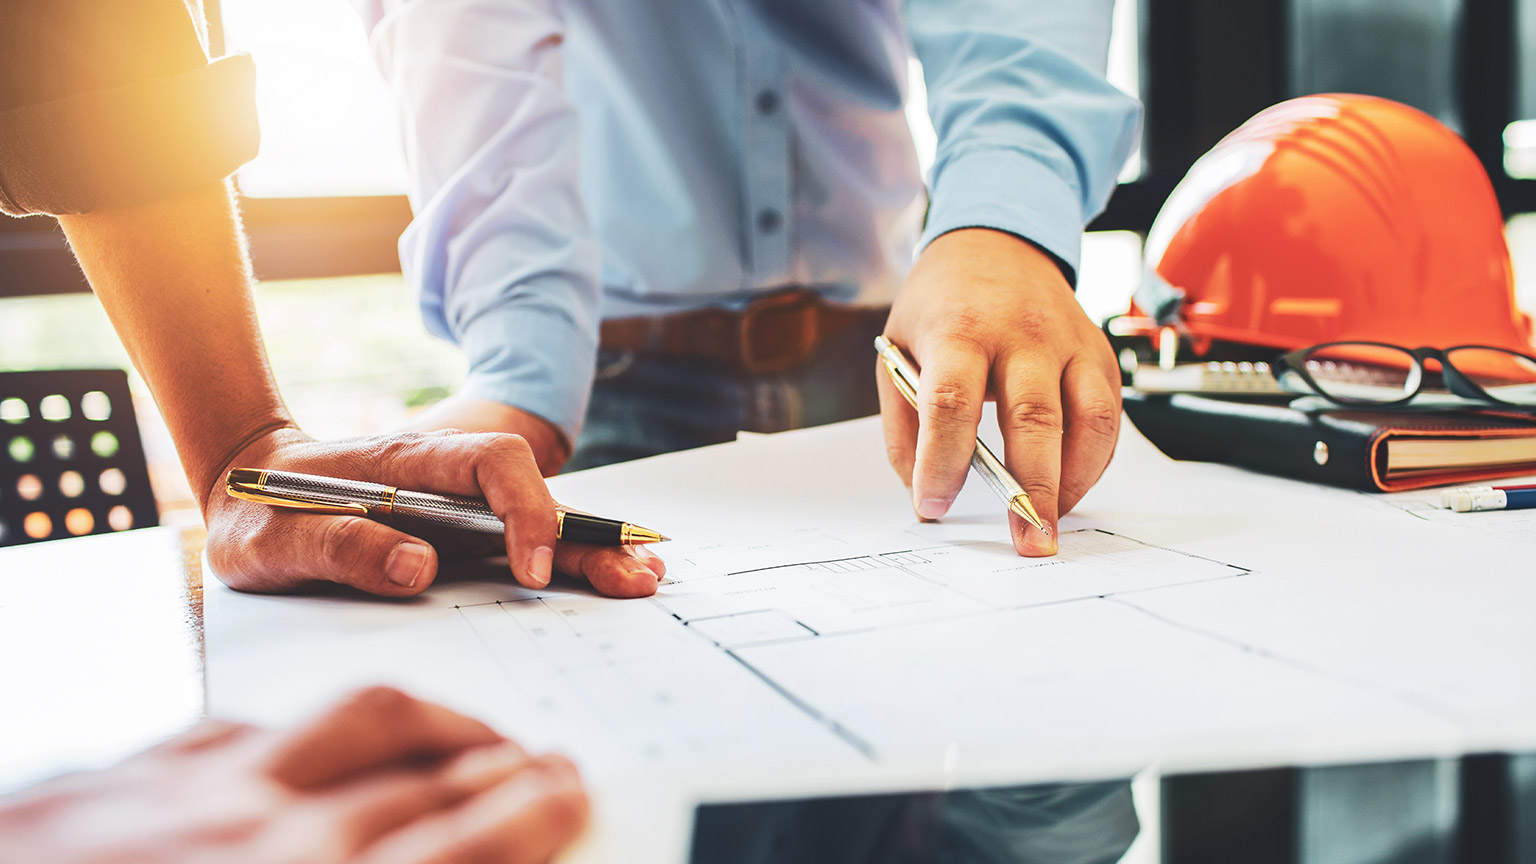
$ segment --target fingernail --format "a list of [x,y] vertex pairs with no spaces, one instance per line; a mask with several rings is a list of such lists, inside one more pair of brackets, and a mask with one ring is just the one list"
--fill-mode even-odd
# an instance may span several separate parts
[[552,574],[553,551],[551,547],[540,546],[531,555],[528,562],[528,574],[539,588],[548,585],[551,580]]
[[429,555],[429,549],[420,543],[402,542],[395,546],[386,562],[385,575],[391,582],[404,587],[414,587],[425,568]]
[[643,547],[637,549],[638,559],[652,571],[659,580],[665,575],[666,569],[664,561],[658,555]]
[[1058,545],[1054,529],[1048,534],[1031,525],[1025,525],[1022,537],[1027,556],[1036,557],[1048,557],[1058,553]]
[[918,515],[924,519],[938,519],[946,514],[952,503],[953,499],[931,498],[924,498],[919,504],[917,509]]

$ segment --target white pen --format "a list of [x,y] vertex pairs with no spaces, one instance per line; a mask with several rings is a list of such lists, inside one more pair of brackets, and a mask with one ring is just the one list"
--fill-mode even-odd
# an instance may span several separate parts
[[[1048,536],[1052,533],[1034,509],[1027,493],[985,443],[978,436],[971,459],[971,468],[979,474],[1007,505],[1009,510]],[[881,335],[875,338],[874,344],[894,385],[913,407],[917,407],[916,397],[919,381],[917,371],[901,349]]]

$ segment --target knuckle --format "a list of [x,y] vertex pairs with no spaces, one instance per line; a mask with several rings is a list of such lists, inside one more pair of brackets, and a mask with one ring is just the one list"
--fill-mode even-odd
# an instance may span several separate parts
[[1048,342],[1059,335],[1059,324],[1054,323],[1045,309],[1031,308],[1009,317],[1007,323],[1008,349],[1012,351]]
[[516,433],[501,433],[496,435],[492,443],[494,448],[506,454],[531,455],[532,447],[524,436]]
[[1061,481],[1056,478],[1048,477],[1038,477],[1020,482],[1036,507],[1043,516],[1048,516],[1055,511],[1063,491]]
[[980,395],[954,381],[941,381],[920,395],[925,415],[932,419],[943,417],[966,417],[980,412],[981,404]]
[[426,436],[421,433],[406,432],[379,437],[371,441],[367,449],[369,462],[392,461],[403,458],[409,449],[419,444]]
[[487,438],[481,451],[485,456],[488,464],[493,465],[513,464],[520,465],[535,465],[535,459],[532,447],[524,436],[512,433],[494,433]]
[[1005,428],[1030,435],[1047,436],[1061,436],[1063,429],[1063,419],[1058,408],[1052,405],[1032,400],[1023,400],[1010,403],[1001,410],[1001,421]]
[[1071,419],[1072,425],[1100,437],[1114,437],[1118,432],[1121,414],[1120,406],[1111,400],[1095,399],[1074,407]]
[[947,342],[968,344],[980,347],[984,340],[982,335],[990,325],[989,320],[973,310],[955,310],[947,313],[938,322],[937,331]]
[[334,568],[348,569],[360,563],[365,553],[363,541],[364,521],[356,517],[339,517],[330,520],[326,526],[321,537],[321,560]]

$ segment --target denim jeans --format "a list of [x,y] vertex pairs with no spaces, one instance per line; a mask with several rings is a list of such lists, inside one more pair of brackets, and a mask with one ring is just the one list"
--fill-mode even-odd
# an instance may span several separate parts
[[697,813],[689,864],[1114,864],[1121,859],[1141,829],[1128,782],[1101,782],[923,793],[877,795],[704,806]]
[[574,453],[565,470],[572,471],[734,440],[739,431],[770,433],[867,416],[878,412],[873,339],[884,327],[884,311],[871,310],[867,318],[829,339],[801,366],[783,373],[747,374],[696,361],[600,350],[591,404]]

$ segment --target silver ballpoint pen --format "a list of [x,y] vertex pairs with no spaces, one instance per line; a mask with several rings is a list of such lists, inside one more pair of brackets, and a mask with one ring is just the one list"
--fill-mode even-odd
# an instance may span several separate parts
[[[326,514],[369,516],[375,514],[409,516],[457,529],[502,535],[505,525],[483,500],[407,490],[378,483],[273,470],[238,468],[228,471],[225,491],[231,496],[276,507]],[[630,523],[560,509],[556,509],[556,538],[570,542],[597,545],[623,545],[661,542],[670,539],[656,532]]]
[[[1048,536],[1052,532],[1034,509],[1027,493],[985,443],[978,437],[971,458],[971,466],[1006,504],[1009,510]],[[919,381],[918,372],[904,352],[881,334],[875,338],[874,344],[894,385],[913,407],[917,407],[916,397]]]

